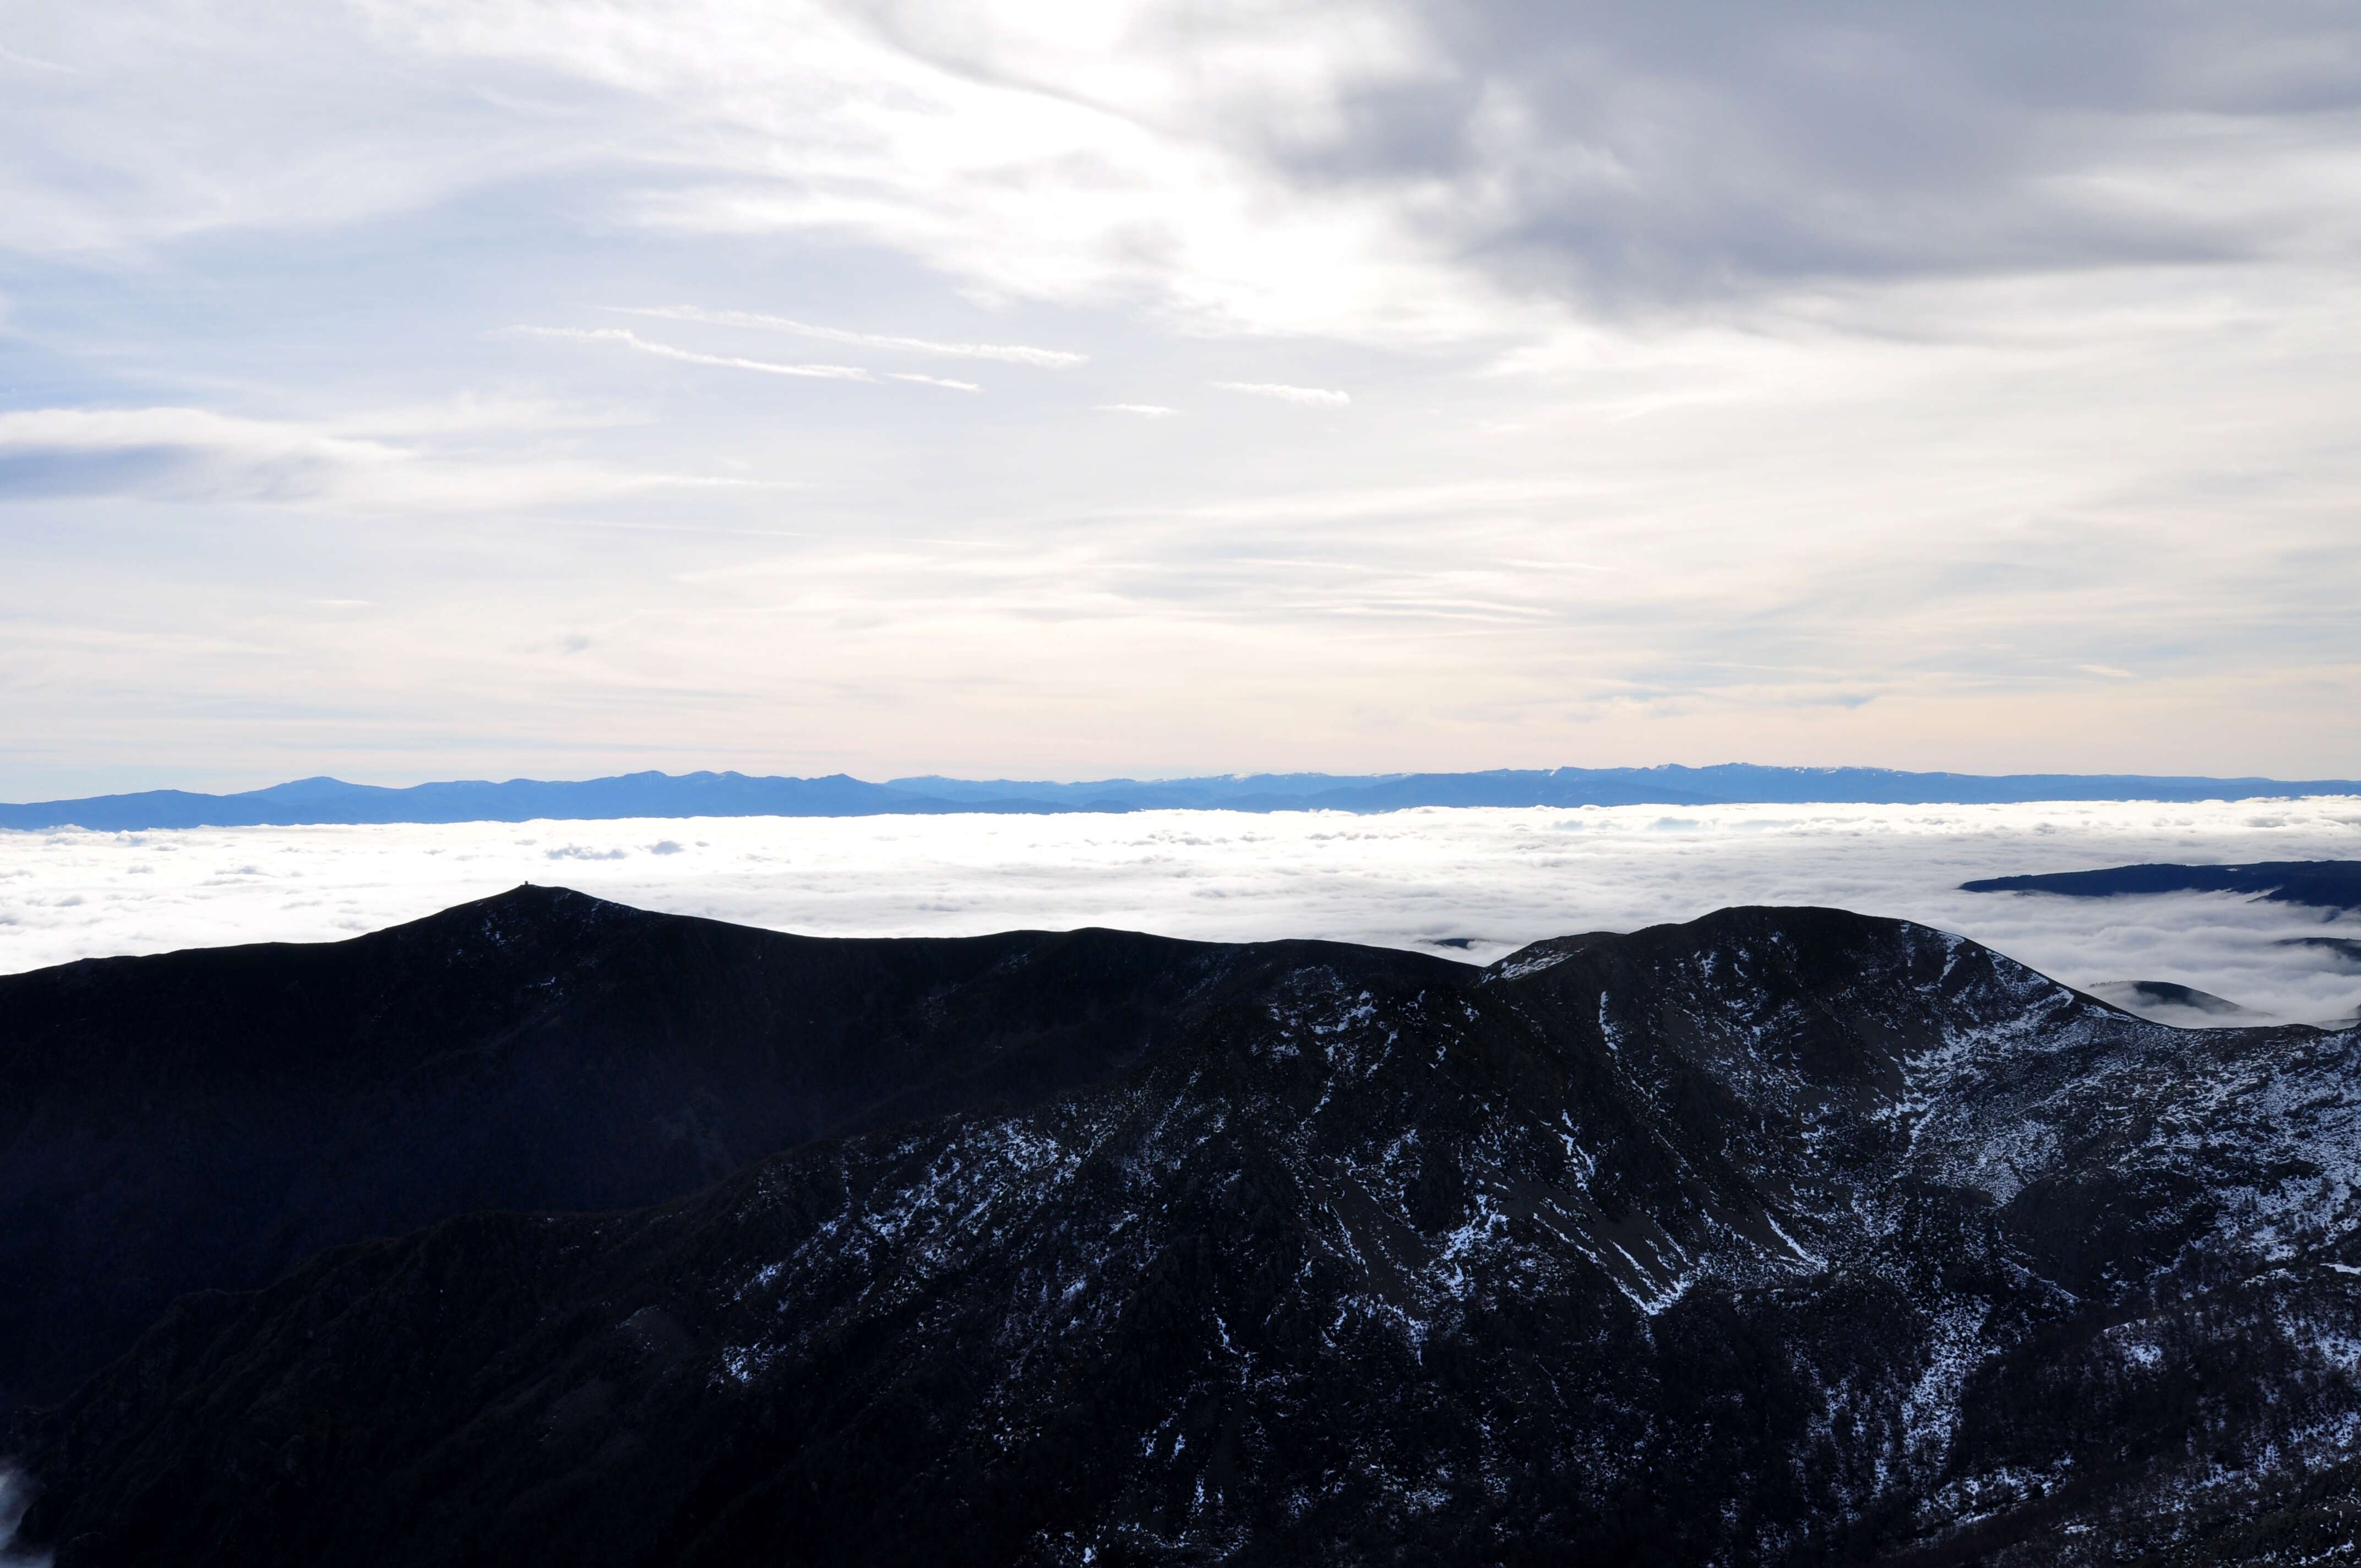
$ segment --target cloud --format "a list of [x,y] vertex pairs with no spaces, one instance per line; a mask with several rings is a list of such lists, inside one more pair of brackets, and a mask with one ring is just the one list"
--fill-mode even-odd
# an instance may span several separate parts
[[[645,339],[627,330],[616,328],[566,328],[522,325],[503,329],[508,334],[619,345],[648,355],[686,363],[798,378],[869,382],[881,378],[864,368],[829,364],[785,363],[698,352]],[[982,389],[976,383],[911,372],[886,372],[883,378],[972,392]]]
[[50,72],[80,74],[79,68],[42,59],[0,46],[0,62],[27,69]]
[[791,377],[862,381],[875,379],[867,370],[858,367],[824,364],[791,364],[701,353],[644,339],[622,328],[587,329],[521,325],[503,329],[511,334],[588,342],[617,344],[645,354],[682,362]]
[[17,1546],[16,1538],[22,1519],[32,1500],[32,1485],[14,1464],[0,1461],[0,1568],[48,1568],[51,1561],[50,1553],[24,1551]]
[[2287,1019],[2335,1019],[2361,1006],[2361,975],[2330,949],[2282,943],[2327,931],[2314,911],[2214,894],[2092,901],[1960,893],[1970,878],[2155,861],[2361,858],[2361,799],[2321,799],[2280,804],[2074,803],[1993,806],[1748,806],[1409,811],[1391,814],[1147,812],[1120,817],[972,817],[567,822],[543,832],[509,824],[0,835],[16,876],[0,882],[0,970],[21,970],[85,956],[241,940],[317,940],[384,926],[564,870],[570,886],[639,905],[820,935],[920,935],[1105,925],[1225,941],[1313,936],[1447,952],[1482,962],[1542,937],[1686,919],[1730,904],[1828,905],[1916,920],[1977,938],[2071,984],[2152,979],[2191,986]]
[[[664,234],[803,234],[872,245],[1008,298],[1151,305],[1201,329],[1323,333],[1391,343],[1515,333],[1543,302],[1580,312],[1756,310],[1768,301],[1905,281],[2147,270],[2351,254],[2361,17],[2297,0],[2225,8],[2083,7],[2068,26],[2028,0],[1968,8],[1678,0],[1643,9],[1537,7],[1503,0],[1305,0],[1207,14],[1182,0],[1130,0],[1096,8],[703,0],[683,9],[577,0],[364,0],[351,7],[265,19],[188,16],[164,38],[129,5],[79,7],[49,52],[109,61],[107,73],[58,74],[16,112],[73,152],[14,170],[0,237],[37,253],[139,246],[167,236],[240,226],[300,227],[420,207],[515,179],[588,178],[611,192],[610,217]],[[855,333],[836,340],[1045,364],[1061,351]],[[681,315],[836,336],[795,319],[664,307]]]
[[136,490],[235,495],[263,500],[314,497],[356,471],[384,473],[407,464],[411,454],[386,444],[321,433],[314,428],[221,415],[197,408],[38,409],[0,412],[0,495],[68,495]]
[[1226,381],[1216,381],[1211,384],[1223,390],[1306,404],[1341,405],[1350,403],[1351,398],[1345,391],[1273,383],[1258,383]]
[[452,70],[519,73],[602,95],[607,117],[629,126],[636,159],[620,216],[661,235],[804,234],[883,247],[1000,298],[1113,304],[1139,301],[1195,325],[1288,330],[1313,326],[1410,337],[1477,325],[1483,315],[1460,268],[1435,268],[1416,223],[1391,197],[1312,187],[1253,143],[1246,115],[1271,93],[1299,93],[1315,115],[1363,80],[1419,70],[1425,28],[1407,14],[1366,5],[1193,21],[1177,5],[1115,5],[1085,23],[1074,13],[983,12],[943,5],[700,5],[692,24],[681,14],[586,4],[489,7],[384,2],[368,7],[380,39]]
[[[1590,300],[1715,302],[1798,284],[2204,265],[2349,241],[2355,225],[2329,204],[2330,168],[2350,157],[2361,21],[2300,4],[2164,14],[2131,5],[2090,8],[2064,29],[2039,5],[1854,7],[1833,0],[1768,8],[1679,0],[1643,13],[1587,9],[1578,18],[1503,4],[1461,8],[1452,56],[1468,74],[1420,95],[1415,135],[1330,137],[1282,155],[1313,180],[1444,178],[1481,194],[1455,212],[1460,251],[1495,272]],[[1371,94],[1359,111],[1364,122],[1385,107]]]
[[1056,368],[1083,364],[1090,356],[1081,353],[1014,345],[942,342],[906,336],[866,333],[811,324],[782,316],[738,311],[710,311],[685,305],[656,307],[606,307],[621,313],[717,324],[768,328],[824,341],[950,356],[995,360],[1013,364]]
[[1095,411],[1116,411],[1153,419],[1170,417],[1180,411],[1173,408],[1161,405],[1133,403],[1107,403],[1093,405]]
[[1115,299],[1144,289],[1200,323],[1390,337],[1491,328],[1538,294],[1586,308],[1708,307],[1833,284],[2199,265],[2350,246],[2356,225],[2346,192],[2361,20],[2293,0],[2224,11],[2087,8],[2066,28],[2039,5],[1861,7],[1829,0],[1768,8],[1686,0],[1641,10],[1521,6],[1507,0],[1281,5],[1207,16],[1176,0],[1110,5],[1084,23],[1071,12],[908,2],[883,8],[704,3],[695,27],[587,0],[505,7],[419,2],[375,7],[386,33],[452,60],[531,65],[670,112],[645,117],[681,177],[642,190],[641,221],[697,232],[809,231],[859,236],[993,289],[1038,299]]
[[188,501],[240,501],[381,510],[466,510],[564,504],[667,488],[758,488],[763,483],[741,477],[633,473],[566,458],[502,459],[448,453],[357,435],[335,425],[230,416],[186,406],[133,409],[36,409],[0,412],[0,499],[133,496]]
[[[1852,761],[1937,767],[2361,774],[2361,668],[2354,599],[2360,134],[2351,8],[1970,5],[1533,6],[1457,0],[959,6],[939,0],[383,0],[262,9],[91,0],[26,10],[5,45],[79,73],[0,66],[0,247],[11,255],[5,379],[28,415],[149,419],[142,432],[52,432],[0,451],[0,498],[27,513],[0,594],[13,778],[83,788],[317,769],[352,747],[412,778],[562,756],[609,765],[1057,770]],[[785,417],[750,378],[775,348],[843,341],[867,378],[994,364],[993,397],[832,396]],[[1115,400],[1250,373],[1261,386],[1352,389],[1335,419],[1195,397],[1184,419]],[[256,504],[395,522],[536,510],[526,528],[276,530]],[[511,320],[633,327],[604,363],[486,334]],[[242,615],[347,592],[379,600],[368,617]],[[1104,409],[1164,422],[1144,446],[1097,422]],[[582,626],[598,647],[568,662],[533,653]],[[648,376],[642,353],[742,374]],[[778,302],[775,317],[659,302]],[[663,317],[579,313],[649,301]]]

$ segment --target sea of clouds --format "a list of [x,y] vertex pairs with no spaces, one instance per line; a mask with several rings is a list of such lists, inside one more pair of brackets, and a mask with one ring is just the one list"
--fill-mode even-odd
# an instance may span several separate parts
[[564,885],[642,907],[821,935],[895,936],[1107,925],[1214,940],[1313,937],[1442,950],[1488,961],[1540,937],[1682,920],[1730,904],[1817,904],[1910,918],[1972,937],[2071,984],[2156,979],[2193,986],[2285,1020],[2339,1020],[2361,1009],[2361,968],[2287,938],[2361,935],[2361,918],[2220,894],[2088,899],[1958,892],[1970,878],[2164,861],[2202,862],[2361,858],[2361,797],[2270,802],[1463,809],[1428,808],[1381,815],[1170,811],[1123,815],[720,818],[0,834],[0,970],[17,971],[82,958],[258,940],[329,940],[387,926],[528,882]]

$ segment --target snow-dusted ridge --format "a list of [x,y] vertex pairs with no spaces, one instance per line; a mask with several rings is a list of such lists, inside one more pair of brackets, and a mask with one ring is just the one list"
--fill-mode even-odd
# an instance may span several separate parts
[[[810,1554],[1033,1562],[1368,1561],[1411,1541],[1450,1562],[1512,1555],[1767,1564],[1945,1552],[2005,1563],[2114,1562],[2152,1552],[2237,1562],[2247,1540],[2303,1541],[2353,1487],[2361,1405],[2361,1032],[2174,1029],[2136,1019],[1952,935],[1834,911],[1740,909],[1683,926],[1538,944],[1479,971],[1307,944],[1236,950],[1192,987],[1187,1029],[1131,1070],[1018,1113],[987,1107],[791,1152],[679,1205],[598,1222],[470,1221],[359,1259],[324,1259],[269,1292],[194,1357],[153,1343],[67,1412],[40,1453],[93,1453],[126,1400],[159,1432],[226,1444],[217,1473],[250,1475],[286,1436],[204,1430],[203,1399],[280,1398],[288,1432],[326,1431],[411,1323],[452,1325],[401,1365],[401,1389],[467,1383],[465,1412],[398,1392],[402,1437],[346,1436],[314,1483],[329,1496],[409,1441],[494,1476],[511,1497],[566,1489],[583,1520],[533,1518],[577,1562],[639,1561],[671,1519],[714,1561],[793,1541]],[[162,1505],[123,1471],[54,1469],[111,1522]],[[465,1279],[512,1306],[479,1343],[426,1281]],[[608,1500],[584,1484],[619,1442],[664,1456]],[[235,1518],[251,1495],[227,1481],[207,1495]],[[369,1479],[389,1509],[423,1496]]]

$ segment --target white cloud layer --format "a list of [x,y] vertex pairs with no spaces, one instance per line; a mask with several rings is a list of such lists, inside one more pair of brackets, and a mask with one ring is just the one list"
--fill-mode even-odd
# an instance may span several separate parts
[[22,970],[87,956],[263,939],[324,940],[389,925],[528,881],[566,885],[644,907],[823,935],[892,936],[1104,925],[1220,940],[1315,937],[1457,952],[1482,962],[1541,937],[1681,920],[1731,904],[1820,904],[1914,919],[1975,938],[2072,984],[2156,979],[2193,986],[2290,1021],[2328,1021],[2361,1008],[2361,970],[2285,939],[2346,932],[2315,910],[2211,895],[2085,900],[1958,893],[1967,879],[2142,862],[2361,858],[2361,798],[2183,806],[2086,803],[1992,806],[1730,806],[1703,809],[1419,810],[1390,814],[1153,812],[1128,816],[755,818],[210,830],[136,834],[0,834],[0,969]]

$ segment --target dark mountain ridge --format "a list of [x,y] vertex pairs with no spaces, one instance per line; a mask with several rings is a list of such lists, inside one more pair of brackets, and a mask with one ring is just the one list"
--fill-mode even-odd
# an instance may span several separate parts
[[473,1214],[315,1255],[260,1291],[192,1295],[60,1408],[16,1416],[8,1438],[39,1486],[24,1531],[64,1567],[135,1562],[544,1563],[2051,1563],[2316,1561],[2356,1540],[2361,1336],[2361,1035],[2294,1028],[2186,1033],[2140,1022],[1953,936],[1836,911],[1741,909],[1678,927],[1543,942],[1483,970],[1402,953],[1314,945],[1135,949],[1160,1034],[1099,1053],[1025,1102],[962,1092],[933,1114],[809,1141],[663,1206],[600,1215]]
[[892,814],[1119,812],[1167,808],[1378,812],[1422,806],[1551,806],[1776,803],[1930,804],[2125,799],[2184,801],[2361,794],[2356,781],[2050,774],[1979,775],[1863,768],[1789,768],[1726,764],[1706,767],[1514,770],[1381,775],[1258,774],[1144,781],[965,781],[929,775],[873,784],[840,774],[817,778],[752,777],[731,772],[669,775],[653,771],[586,781],[455,781],[390,789],[318,777],[225,795],[166,790],[0,806],[0,828],[35,830],[70,827],[113,831],[240,826],[763,816],[838,817]]
[[2171,1021],[2171,1014],[2187,1014],[2232,1021],[2268,1022],[2268,1018],[2224,997],[2175,982],[2158,981],[2132,981],[2095,982],[2088,988],[2092,995],[2131,1012],[2148,1008],[2167,1014],[2165,1021]]
[[2235,864],[2151,863],[2075,872],[2030,874],[1976,880],[1960,884],[1962,891],[1980,893],[2004,892],[2087,898],[2182,893],[2235,893],[2261,900],[2338,911],[2361,911],[2361,861],[2316,861]]
[[1256,953],[1105,930],[898,941],[819,940],[631,909],[560,889],[527,887],[383,932],[331,944],[277,944],[93,960],[0,979],[0,1405],[57,1398],[127,1345],[177,1296],[197,1288],[255,1288],[313,1252],[478,1209],[613,1210],[675,1198],[807,1139],[989,1102],[1018,1106],[1106,1075],[1171,1033],[1176,1005],[1194,987],[1256,959]]

